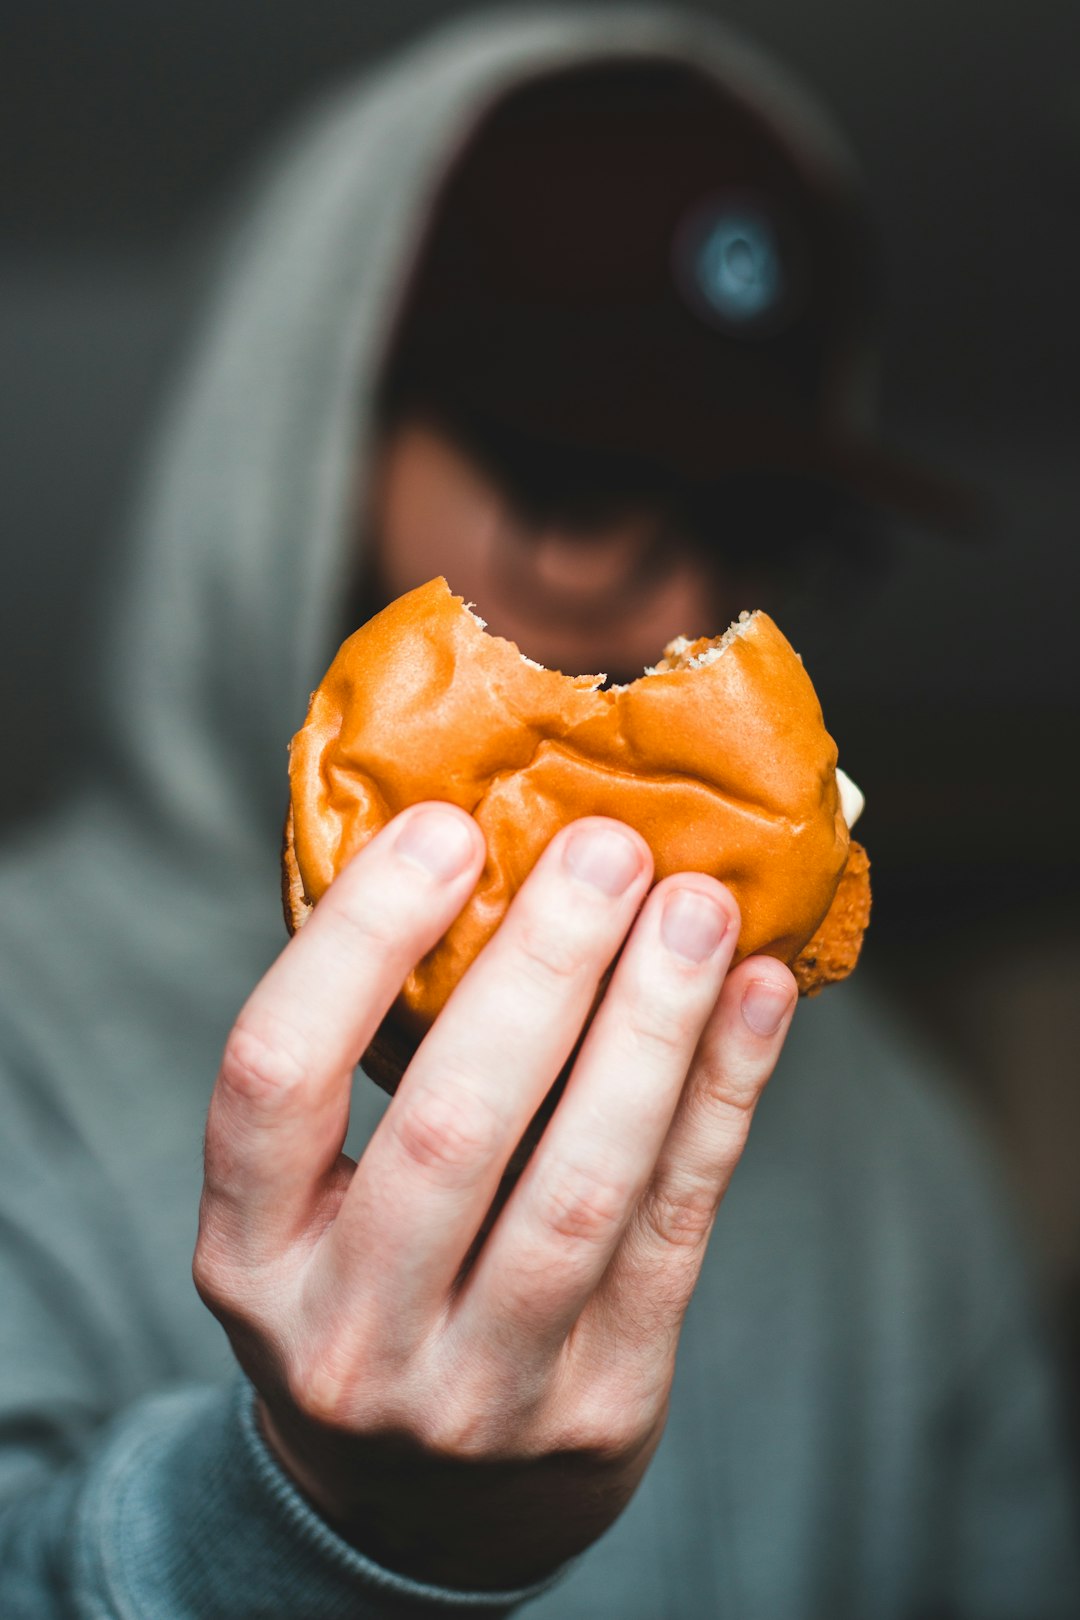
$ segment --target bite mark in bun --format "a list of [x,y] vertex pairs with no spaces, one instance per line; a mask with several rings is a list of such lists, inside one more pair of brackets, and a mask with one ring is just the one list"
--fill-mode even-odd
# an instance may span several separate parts
[[802,661],[765,613],[744,614],[721,637],[674,640],[654,668],[629,685],[605,689],[602,675],[567,676],[542,668],[496,636],[438,578],[398,599],[347,639],[312,697],[305,725],[292,740],[282,875],[284,910],[290,933],[301,925],[340,869],[400,810],[424,799],[448,800],[472,814],[485,834],[488,856],[475,892],[447,934],[413,971],[363,1066],[391,1090],[417,1043],[504,915],[515,893],[556,831],[583,815],[611,815],[637,828],[653,850],[657,880],[682,869],[709,872],[732,889],[743,917],[736,959],[763,952],[789,963],[804,995],[852,971],[869,915],[868,859],[849,834],[837,781],[835,748]]

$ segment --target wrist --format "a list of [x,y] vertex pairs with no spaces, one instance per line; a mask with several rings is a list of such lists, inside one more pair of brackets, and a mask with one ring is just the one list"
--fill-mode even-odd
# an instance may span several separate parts
[[271,1455],[293,1484],[319,1513],[324,1518],[344,1534],[343,1526],[347,1517],[344,1507],[327,1487],[327,1469],[314,1464],[307,1454],[308,1449],[288,1439],[285,1432],[291,1425],[280,1423],[263,1396],[256,1390],[253,1406],[253,1413],[257,1430]]
[[[564,1545],[562,1516],[548,1498],[548,1512],[538,1513],[532,1490],[516,1511],[511,1505],[518,1468],[513,1465],[464,1465],[424,1456],[416,1447],[368,1445],[354,1436],[296,1434],[287,1414],[279,1418],[261,1395],[255,1394],[254,1417],[265,1446],[288,1478],[331,1529],[365,1558],[394,1576],[435,1588],[481,1594],[546,1588],[607,1524],[587,1532],[579,1518],[572,1541]],[[461,1466],[472,1476],[462,1490]]]

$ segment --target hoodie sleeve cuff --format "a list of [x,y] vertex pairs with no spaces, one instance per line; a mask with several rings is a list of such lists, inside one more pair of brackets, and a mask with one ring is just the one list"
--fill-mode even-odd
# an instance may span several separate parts
[[432,1587],[382,1569],[337,1535],[298,1492],[266,1447],[255,1421],[253,1390],[244,1380],[235,1390],[184,1391],[143,1402],[123,1421],[99,1456],[96,1478],[82,1505],[79,1558],[86,1587],[100,1592],[116,1615],[154,1614],[180,1620],[294,1620],[297,1614],[319,1615],[321,1620],[421,1620],[442,1616],[502,1617],[549,1587],[558,1576],[514,1592],[466,1592]]

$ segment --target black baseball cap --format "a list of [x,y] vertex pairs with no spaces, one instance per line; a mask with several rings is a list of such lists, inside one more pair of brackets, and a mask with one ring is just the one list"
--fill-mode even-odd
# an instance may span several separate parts
[[614,58],[537,77],[505,93],[478,123],[441,185],[387,356],[384,400],[429,407],[509,467],[538,451],[548,466],[576,467],[579,481],[654,475],[704,491],[745,474],[783,475],[832,487],[868,503],[951,527],[965,527],[974,513],[968,494],[882,445],[873,430],[872,393],[877,275],[873,234],[860,184],[842,149],[821,140],[801,111],[732,72],[725,81],[679,61]]

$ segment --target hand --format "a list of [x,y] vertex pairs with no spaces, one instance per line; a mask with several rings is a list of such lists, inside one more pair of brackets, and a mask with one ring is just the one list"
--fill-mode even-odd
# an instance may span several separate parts
[[[210,1108],[195,1281],[260,1395],[263,1431],[285,1467],[329,1521],[377,1561],[425,1581],[477,1589],[515,1586],[540,1577],[599,1537],[630,1499],[661,1436],[681,1322],[697,1278],[715,1213],[745,1142],[754,1106],[779,1053],[797,995],[789,970],[770,958],[750,958],[728,973],[740,921],[730,892],[700,873],[667,878],[650,893],[652,858],[642,838],[616,821],[580,820],[556,837],[427,1036],[358,1165],[342,1154],[353,1068],[413,964],[436,943],[475,886],[485,854],[479,828],[460,810],[428,803],[403,812],[348,866],[251,996],[230,1036]],[[483,1242],[470,1256],[513,1150],[576,1044],[603,975],[622,947],[613,976],[540,1143]]]

